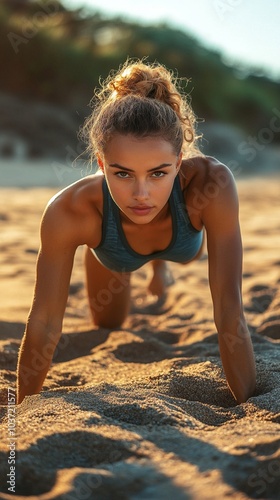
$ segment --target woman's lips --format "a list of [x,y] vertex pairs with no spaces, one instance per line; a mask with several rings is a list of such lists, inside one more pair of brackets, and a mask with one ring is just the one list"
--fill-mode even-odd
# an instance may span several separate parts
[[128,207],[137,215],[148,215],[151,211],[153,207],[149,206],[142,205],[138,206]]

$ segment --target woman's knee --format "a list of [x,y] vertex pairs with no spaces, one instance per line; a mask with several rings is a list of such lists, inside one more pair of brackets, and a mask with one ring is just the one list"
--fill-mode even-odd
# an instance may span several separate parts
[[117,318],[111,318],[107,315],[95,317],[93,315],[93,323],[95,327],[102,328],[106,328],[111,330],[113,329],[117,329],[121,328],[127,316],[123,317],[123,319],[117,320]]
[[119,273],[113,272],[104,267],[97,261],[93,255],[87,255],[87,287],[89,304],[93,320],[95,325],[110,328],[114,328],[121,325],[124,321],[129,311],[130,305],[130,273]]
[[126,301],[121,308],[119,303],[118,307],[113,305],[110,307],[103,306],[97,303],[95,299],[89,298],[89,303],[92,317],[94,325],[99,327],[110,328],[117,328],[121,327],[128,315],[129,311],[129,305]]

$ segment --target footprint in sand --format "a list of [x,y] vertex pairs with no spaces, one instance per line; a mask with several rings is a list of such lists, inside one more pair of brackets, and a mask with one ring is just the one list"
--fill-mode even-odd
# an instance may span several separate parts
[[80,386],[85,384],[86,383],[86,379],[82,376],[80,375],[76,375],[69,372],[63,372],[61,375],[62,377],[59,382],[60,386]]
[[255,285],[250,289],[251,299],[250,303],[245,307],[245,311],[249,312],[261,314],[265,312],[269,307],[274,298],[275,294],[275,290],[267,286],[263,285]]
[[144,363],[149,363],[155,361],[159,361],[171,357],[165,347],[161,346],[156,340],[149,340],[151,341],[137,342],[133,342],[126,344],[119,345],[113,352],[116,358],[121,360],[125,362]]
[[274,339],[280,339],[280,315],[276,314],[271,311],[270,307],[275,298],[276,294],[276,290],[272,288],[262,284],[253,286],[250,290],[251,294],[251,301],[247,307],[245,307],[245,311],[260,314],[264,314],[264,319],[261,325],[256,329],[256,333]]
[[269,337],[273,339],[280,339],[280,315],[274,315],[269,317],[268,317],[263,324],[256,329],[256,333],[257,333],[263,336]]
[[143,426],[148,425],[176,425],[176,420],[162,412],[157,411],[154,407],[143,408],[140,404],[133,403],[131,404],[111,405],[103,411],[104,415],[118,421],[128,423],[135,425]]

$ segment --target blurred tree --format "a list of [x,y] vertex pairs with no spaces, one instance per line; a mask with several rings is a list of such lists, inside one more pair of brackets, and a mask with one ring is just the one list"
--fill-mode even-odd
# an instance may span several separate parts
[[94,87],[98,86],[100,77],[104,79],[112,69],[117,69],[128,57],[146,57],[148,61],[157,61],[174,70],[181,77],[187,78],[184,90],[190,93],[195,113],[202,118],[225,121],[241,126],[248,130],[257,129],[271,116],[273,106],[280,110],[279,84],[262,76],[250,75],[249,68],[247,77],[243,78],[236,68],[226,66],[222,61],[220,54],[206,49],[197,40],[181,30],[171,28],[166,24],[146,26],[126,21],[119,17],[109,19],[97,11],[89,13],[83,9],[69,10],[57,0],[2,0],[0,7],[0,25],[1,37],[0,56],[2,71],[0,91],[26,98],[63,106],[80,115],[82,121],[88,112],[87,105],[93,94]]

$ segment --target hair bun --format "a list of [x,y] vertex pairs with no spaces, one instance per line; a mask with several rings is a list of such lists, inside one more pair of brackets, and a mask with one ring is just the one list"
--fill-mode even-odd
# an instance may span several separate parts
[[126,67],[111,80],[108,86],[112,93],[112,97],[116,99],[124,97],[128,95],[136,95],[141,97],[152,98],[165,102],[169,104],[171,87],[170,76],[166,69],[161,66],[154,67],[139,63],[136,63]]

